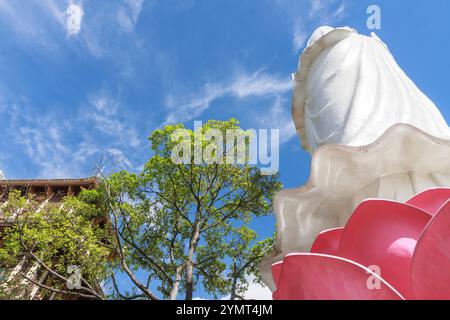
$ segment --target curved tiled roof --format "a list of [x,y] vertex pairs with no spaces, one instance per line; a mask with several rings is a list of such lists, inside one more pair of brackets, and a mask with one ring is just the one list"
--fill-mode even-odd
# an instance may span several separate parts
[[92,187],[96,187],[98,184],[98,177],[88,177],[90,178],[70,179],[22,179],[4,180],[0,180],[0,186],[9,186],[13,187],[18,186],[16,187],[25,186],[73,186]]

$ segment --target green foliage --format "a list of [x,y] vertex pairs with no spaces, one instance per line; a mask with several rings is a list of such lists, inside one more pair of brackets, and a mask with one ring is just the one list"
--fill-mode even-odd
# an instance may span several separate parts
[[[9,201],[3,209],[5,215],[12,223],[2,231],[3,245],[0,249],[0,263],[9,266],[17,265],[23,259],[36,257],[64,277],[68,277],[68,266],[75,265],[80,267],[87,283],[98,283],[104,280],[110,298],[176,298],[183,292],[186,299],[192,299],[195,289],[201,286],[210,294],[217,297],[229,294],[235,298],[243,294],[248,286],[249,275],[259,277],[258,264],[260,259],[273,244],[273,238],[258,242],[257,234],[248,226],[252,219],[268,215],[271,211],[273,194],[282,188],[277,176],[262,175],[257,167],[250,164],[248,150],[253,135],[239,128],[238,120],[232,119],[227,121],[210,121],[195,131],[185,129],[182,124],[168,126],[154,131],[149,139],[152,145],[152,155],[140,173],[121,171],[104,178],[96,190],[84,190],[76,198],[67,196],[62,206],[49,203],[43,206],[35,200],[21,197],[19,193],[11,192]],[[235,141],[220,141],[211,147],[212,140],[206,137],[211,129],[226,136],[228,130],[233,130]],[[135,286],[126,292],[122,292],[115,279],[116,274],[126,274]],[[173,153],[182,140],[190,151],[182,155],[183,162],[173,161]],[[207,154],[218,161],[198,162],[198,149],[201,157]],[[59,289],[67,290],[64,283],[56,281],[51,284]],[[150,291],[150,284],[157,284],[157,295]]]
[[243,298],[248,288],[250,279],[251,280],[256,283],[263,284],[260,273],[259,267],[259,263],[262,257],[266,255],[273,247],[274,243],[274,237],[266,239],[261,241],[257,241],[257,233],[245,225],[243,225],[237,228],[233,228],[229,245],[226,247],[227,253],[231,261],[227,276],[228,281],[230,284],[230,299],[233,300],[239,298]]
[[[103,188],[109,192],[112,209],[115,213],[121,242],[126,253],[126,263],[134,270],[144,270],[148,276],[148,282],[157,281],[162,298],[174,298],[179,293],[185,293],[186,299],[191,299],[195,288],[202,285],[208,293],[218,296],[230,293],[234,277],[238,277],[241,284],[246,283],[245,273],[254,272],[260,257],[254,259],[254,255],[261,252],[263,245],[256,243],[257,234],[246,226],[253,218],[267,215],[271,212],[273,194],[282,188],[277,175],[269,176],[262,175],[257,167],[249,165],[247,150],[252,136],[238,127],[238,120],[232,119],[228,121],[209,121],[196,131],[185,129],[181,124],[167,126],[153,132],[149,139],[152,144],[152,156],[145,165],[143,171],[137,174],[125,172],[119,172],[108,177]],[[245,139],[245,145],[234,143],[223,150],[223,157],[229,156],[229,152],[233,149],[235,157],[243,153],[247,155],[243,163],[194,163],[194,152],[197,144],[203,152],[212,143],[203,136],[209,129],[217,129],[225,135],[226,130],[235,130],[235,134]],[[183,137],[189,137],[191,148],[190,161],[175,163],[171,158],[173,150],[181,140],[173,138],[174,133],[184,130]],[[230,274],[230,259],[241,260],[253,259],[254,263],[245,267],[241,274]]]
[[[2,209],[5,220],[8,226],[2,230],[2,246],[0,250],[0,261],[4,267],[13,267],[19,264],[24,259],[33,264],[39,264],[39,269],[44,270],[44,264],[60,275],[66,278],[70,277],[68,266],[77,266],[81,271],[85,280],[91,284],[97,285],[109,275],[108,266],[108,258],[111,251],[107,246],[109,234],[107,230],[98,223],[93,222],[93,217],[105,217],[94,203],[95,191],[83,191],[81,199],[67,196],[62,203],[52,203],[42,204],[32,198],[21,197],[19,192],[11,192],[7,203]],[[66,284],[55,276],[52,281],[52,286],[58,289],[67,290]],[[24,280],[20,276],[18,280]]]

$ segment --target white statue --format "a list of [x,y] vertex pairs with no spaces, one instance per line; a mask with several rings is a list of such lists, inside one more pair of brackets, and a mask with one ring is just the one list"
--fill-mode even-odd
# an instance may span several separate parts
[[321,27],[314,32],[301,59],[299,72],[294,74],[295,84],[293,103],[294,121],[306,150],[313,151],[325,144],[342,144],[352,146],[366,145],[373,142],[391,126],[398,123],[410,124],[434,136],[441,138],[450,138],[450,131],[444,119],[436,107],[416,86],[399,67],[384,43],[373,32],[370,38],[348,28],[333,29],[329,27]]
[[369,37],[358,34],[354,29],[322,27],[314,32],[300,59],[299,71],[294,75],[295,85],[292,106],[293,118],[304,148],[313,153],[310,179],[304,187],[282,191],[275,196],[274,206],[277,222],[277,244],[271,255],[262,261],[261,268],[264,279],[271,289],[275,289],[270,269],[272,264],[283,259],[286,254],[295,252],[308,251],[318,233],[326,229],[344,226],[356,206],[363,200],[369,198],[381,198],[404,201],[419,192],[431,187],[450,186],[450,129],[437,108],[415,85],[398,66],[385,44],[374,33]]

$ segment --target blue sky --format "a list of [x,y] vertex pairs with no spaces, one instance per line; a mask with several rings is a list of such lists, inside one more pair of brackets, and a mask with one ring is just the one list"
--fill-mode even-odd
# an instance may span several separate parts
[[[437,105],[448,121],[450,117],[450,58],[449,24],[450,4],[448,0],[420,1],[282,0],[62,0],[0,0],[0,161],[0,168],[7,178],[35,178],[80,177],[93,175],[96,164],[103,158],[107,173],[121,169],[138,170],[150,155],[147,138],[151,131],[166,123],[183,122],[189,127],[197,120],[238,118],[244,128],[275,128],[281,131],[280,172],[285,188],[303,185],[309,175],[310,155],[302,150],[290,117],[291,73],[296,71],[298,58],[311,32],[319,25],[352,26],[365,35],[370,33],[366,26],[368,4],[378,4],[382,11],[382,29],[376,32],[387,44],[400,65],[413,80]],[[272,216],[254,223],[262,237],[270,235],[275,228]]]

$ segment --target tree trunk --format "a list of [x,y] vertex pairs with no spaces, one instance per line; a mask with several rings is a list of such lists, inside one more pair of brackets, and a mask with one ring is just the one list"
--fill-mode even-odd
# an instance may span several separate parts
[[233,264],[232,283],[230,295],[230,300],[235,300],[236,298],[237,283],[239,274],[237,272],[236,259],[233,259]]
[[169,299],[172,300],[176,300],[178,294],[181,277],[183,268],[182,266],[177,268],[175,280],[173,284],[172,288],[170,292]]
[[238,277],[237,276],[233,276],[233,280],[231,290],[230,296],[230,300],[235,300],[236,298],[237,281]]
[[188,255],[186,263],[186,291],[185,300],[193,300],[194,282],[194,262],[193,260],[196,249],[200,234],[200,228],[198,223],[194,224],[194,229],[190,241]]

